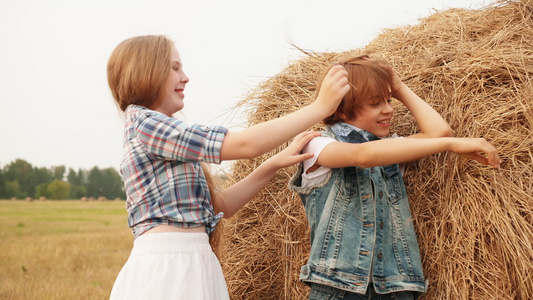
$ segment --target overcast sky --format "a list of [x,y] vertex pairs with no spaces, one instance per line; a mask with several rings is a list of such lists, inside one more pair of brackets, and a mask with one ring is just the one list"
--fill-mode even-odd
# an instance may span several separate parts
[[148,34],[165,34],[175,41],[190,80],[185,91],[185,108],[179,117],[190,123],[217,124],[234,127],[240,122],[233,112],[233,107],[245,93],[259,82],[278,73],[292,61],[303,56],[289,44],[313,51],[341,51],[360,48],[366,45],[384,29],[416,24],[419,19],[449,8],[466,8],[479,9],[490,2],[482,0],[381,0],[367,1],[345,0],[272,0],[266,1],[244,0],[205,1],[75,0],[0,0],[0,35],[2,39],[0,52],[0,168],[20,157],[37,167],[64,165],[68,168],[81,169],[114,167],[118,169],[121,158],[123,122],[111,96],[106,79],[106,64],[110,53],[119,42],[132,36]]

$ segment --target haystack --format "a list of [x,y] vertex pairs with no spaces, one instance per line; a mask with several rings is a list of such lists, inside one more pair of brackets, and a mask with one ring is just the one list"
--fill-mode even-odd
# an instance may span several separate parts
[[[466,160],[452,153],[434,155],[408,165],[405,178],[429,289],[423,299],[533,299],[533,37],[533,0],[500,1],[478,10],[453,9],[435,13],[416,25],[386,30],[364,48],[349,52],[368,53],[373,57],[386,59],[392,63],[405,83],[430,104],[449,122],[457,137],[484,137],[498,148],[503,162],[501,170],[493,170],[473,161]],[[309,231],[303,207],[297,195],[288,190],[287,182],[296,169],[292,167],[281,171],[263,191],[234,217],[225,221],[224,244],[222,262],[232,299],[306,299],[310,289],[298,281],[299,268],[306,262],[309,250]],[[284,115],[313,101],[316,81],[327,65],[344,53],[306,53],[304,58],[294,61],[282,72],[258,85],[242,103],[249,109],[249,125],[255,124]],[[392,131],[404,136],[418,131],[412,116],[397,103]],[[240,180],[273,153],[256,159],[237,162],[233,168],[233,180]]]

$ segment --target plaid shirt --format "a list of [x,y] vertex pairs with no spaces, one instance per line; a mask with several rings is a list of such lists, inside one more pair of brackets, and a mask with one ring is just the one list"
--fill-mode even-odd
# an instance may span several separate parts
[[125,191],[127,196],[126,207],[129,213],[128,222],[135,238],[155,226],[163,224],[186,228],[198,227],[205,224],[207,233],[212,232],[223,214],[215,215],[205,177],[200,162],[220,163],[220,149],[228,129],[220,126],[210,127],[195,125],[190,126],[179,120],[137,105],[130,105],[126,110],[126,122],[124,136],[123,158],[121,164],[121,173],[124,179]]

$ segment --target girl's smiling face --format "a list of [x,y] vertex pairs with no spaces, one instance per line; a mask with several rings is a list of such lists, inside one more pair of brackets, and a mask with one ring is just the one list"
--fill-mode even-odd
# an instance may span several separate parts
[[171,66],[169,66],[169,74],[166,83],[162,86],[161,96],[158,102],[159,106],[153,109],[169,116],[184,108],[184,93],[185,85],[188,83],[189,79],[184,72],[180,56],[178,50],[174,48],[171,59]]
[[390,122],[392,118],[394,111],[391,98],[385,99],[379,99],[378,97],[374,97],[359,102],[356,107],[355,116],[352,120],[343,120],[347,123],[369,132],[378,137],[384,137],[389,135]]

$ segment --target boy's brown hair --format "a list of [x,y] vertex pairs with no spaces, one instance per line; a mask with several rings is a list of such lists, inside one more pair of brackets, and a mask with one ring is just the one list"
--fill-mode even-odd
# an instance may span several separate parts
[[[353,120],[355,117],[355,111],[359,102],[366,99],[377,97],[381,99],[390,98],[390,94],[391,78],[389,73],[383,66],[389,64],[384,61],[370,59],[367,55],[359,56],[351,55],[340,58],[339,62],[332,65],[342,65],[348,73],[348,78],[351,88],[342,100],[337,109],[332,115],[322,121],[327,125],[331,125],[346,120]],[[317,87],[316,95],[318,95],[324,77],[331,67],[329,67],[319,81]]]

